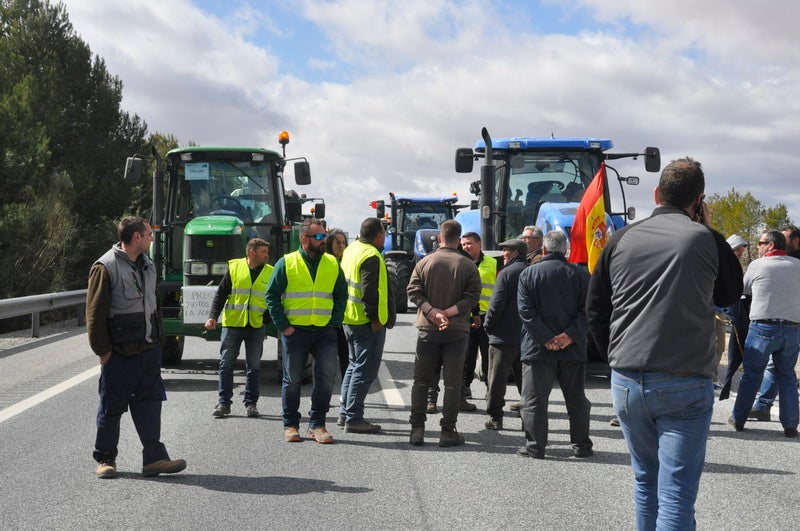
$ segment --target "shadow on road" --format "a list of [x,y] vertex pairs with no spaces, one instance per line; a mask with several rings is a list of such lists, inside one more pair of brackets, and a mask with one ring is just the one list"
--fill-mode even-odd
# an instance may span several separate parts
[[[371,488],[341,486],[332,481],[316,479],[271,476],[267,477],[250,477],[226,475],[207,475],[181,474],[169,477],[170,482],[199,487],[220,492],[265,495],[302,495],[312,493],[319,493],[332,492],[350,494],[358,494],[370,492]],[[149,479],[139,476],[132,476],[141,479]]]

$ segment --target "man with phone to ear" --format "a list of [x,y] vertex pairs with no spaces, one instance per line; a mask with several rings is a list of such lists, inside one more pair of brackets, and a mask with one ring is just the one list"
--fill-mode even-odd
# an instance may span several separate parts
[[651,217],[615,232],[602,252],[590,280],[587,308],[590,329],[601,352],[606,352],[612,372],[611,381],[613,405],[630,452],[635,479],[634,496],[637,529],[695,529],[694,506],[698,492],[714,400],[712,379],[715,373],[714,338],[714,306],[726,307],[736,302],[742,293],[742,268],[723,236],[709,227],[709,212],[704,200],[704,175],[700,164],[689,157],[670,162],[663,171],[654,197],[658,206]]

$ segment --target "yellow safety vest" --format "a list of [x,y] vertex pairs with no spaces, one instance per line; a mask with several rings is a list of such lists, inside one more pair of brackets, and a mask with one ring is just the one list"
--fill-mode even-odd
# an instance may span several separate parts
[[251,274],[246,258],[229,260],[228,267],[232,285],[231,292],[224,306],[221,318],[221,324],[225,327],[245,327],[249,324],[257,329],[263,325],[263,315],[267,308],[265,296],[269,279],[274,267],[265,263],[255,282],[251,282]]
[[368,323],[369,319],[365,313],[361,279],[361,266],[366,259],[376,255],[379,259],[378,306],[378,318],[381,325],[385,325],[388,319],[388,286],[386,266],[383,258],[375,246],[357,240],[345,249],[342,259],[341,266],[348,284],[348,294],[343,323],[357,325]]
[[496,259],[484,254],[483,258],[478,265],[479,272],[482,284],[481,293],[479,303],[479,309],[481,313],[485,313],[488,309],[491,296],[496,282],[497,270],[497,266]]
[[322,254],[315,277],[312,281],[309,269],[298,250],[285,256],[287,283],[286,291],[282,295],[284,312],[291,325],[308,326],[326,326],[331,319],[333,307],[333,291],[339,272],[339,265],[332,255]]

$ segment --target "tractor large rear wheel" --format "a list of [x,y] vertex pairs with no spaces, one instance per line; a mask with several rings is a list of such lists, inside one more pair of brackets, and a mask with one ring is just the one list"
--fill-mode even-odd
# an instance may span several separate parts
[[411,270],[411,260],[405,257],[387,257],[386,260],[387,271],[390,283],[393,287],[395,296],[395,305],[397,313],[405,313],[408,309],[408,304],[407,289],[410,278]]
[[162,349],[162,365],[167,366],[173,366],[178,364],[182,358],[184,347],[184,336],[167,335],[164,338]]

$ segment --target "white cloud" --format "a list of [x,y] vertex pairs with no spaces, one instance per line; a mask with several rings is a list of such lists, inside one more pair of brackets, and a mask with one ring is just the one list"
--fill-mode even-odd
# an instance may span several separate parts
[[[263,12],[260,30],[232,16],[229,23],[199,11],[186,1],[95,2],[68,0],[66,6],[77,31],[125,83],[125,106],[147,120],[151,130],[174,134],[184,141],[277,148],[276,134],[286,128],[293,134],[288,155],[306,155],[312,163],[313,184],[301,193],[325,197],[330,222],[353,233],[369,212],[368,201],[388,197],[388,193],[445,195],[456,190],[466,203],[469,182],[479,176],[454,174],[454,149],[473,145],[483,125],[495,136],[597,136],[613,138],[617,151],[638,151],[648,145],[661,146],[663,162],[685,155],[695,156],[706,168],[708,193],[747,189],[768,205],[786,201],[792,216],[800,222],[800,207],[790,193],[800,158],[792,144],[800,112],[797,54],[789,15],[799,10],[793,3],[772,2],[770,7],[785,16],[770,17],[746,2],[658,3],[583,0],[598,19],[575,35],[526,30],[504,4],[475,1],[342,2],[304,1],[299,10],[327,36],[335,55],[305,60],[317,73],[346,68],[348,83],[308,82],[287,74],[281,58],[248,42],[255,35],[274,35],[278,23]],[[641,175],[643,184],[630,192],[629,201],[642,212],[650,211],[657,175],[646,174],[641,161],[616,163],[622,174]]]

